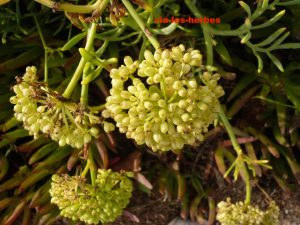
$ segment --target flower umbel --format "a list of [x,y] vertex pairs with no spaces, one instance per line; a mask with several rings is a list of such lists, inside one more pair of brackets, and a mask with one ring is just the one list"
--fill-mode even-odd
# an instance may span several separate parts
[[61,211],[61,215],[75,221],[80,220],[89,224],[93,224],[113,222],[122,212],[129,202],[133,188],[132,183],[128,177],[132,174],[129,172],[120,173],[109,170],[103,170],[99,169],[95,184],[94,186],[85,182],[85,179],[79,176],[73,176],[65,175],[61,176],[53,174],[50,192],[51,196],[51,202],[57,205]]
[[213,69],[202,65],[202,56],[199,50],[195,50],[191,48],[186,50],[183,45],[164,50],[158,49],[154,54],[146,49],[144,54],[145,58],[141,63],[134,61],[128,55],[124,59],[124,64],[117,69],[111,70],[112,86],[110,93],[112,95],[107,98],[106,108],[101,115],[106,118],[110,117],[114,119],[121,133],[126,133],[126,137],[134,139],[140,145],[145,144],[155,151],[160,150],[164,151],[173,150],[181,150],[186,143],[192,145],[199,141],[203,140],[203,133],[207,132],[209,126],[217,117],[220,105],[218,99],[224,94],[223,87],[216,85],[221,76],[213,71]]
[[67,144],[75,148],[82,148],[84,144],[89,143],[93,137],[97,137],[99,131],[96,125],[100,123],[100,119],[94,114],[98,112],[91,111],[88,107],[64,99],[58,92],[52,90],[45,84],[37,81],[36,69],[34,66],[26,68],[26,72],[22,78],[17,78],[21,81],[12,88],[16,94],[10,100],[14,105],[15,116],[18,120],[23,122],[24,128],[30,132],[28,133],[36,138],[42,133],[50,136],[53,140],[58,142],[61,147]]
[[218,203],[218,207],[217,220],[223,225],[279,225],[279,209],[275,202],[271,202],[267,210],[265,211],[260,210],[257,206],[248,205],[243,202],[231,203],[231,199],[227,197],[227,200],[222,202]]

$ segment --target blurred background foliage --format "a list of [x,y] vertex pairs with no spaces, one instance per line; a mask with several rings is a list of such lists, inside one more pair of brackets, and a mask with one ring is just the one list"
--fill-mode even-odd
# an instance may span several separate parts
[[[200,1],[150,0],[134,0],[132,2],[147,25],[151,33],[155,34],[163,47],[184,44],[201,50],[208,64],[212,64],[218,68],[226,94],[221,101],[244,153],[252,160],[267,159],[273,170],[253,164],[251,179],[254,187],[258,184],[263,185],[265,178],[272,176],[281,188],[287,192],[299,189],[300,181],[300,138],[300,91],[300,55],[299,51],[300,27],[300,8],[299,1],[246,1],[243,5],[235,0],[204,0]],[[2,225],[15,224],[53,224],[59,217],[59,209],[50,202],[49,188],[51,175],[55,173],[63,173],[76,174],[85,163],[84,152],[62,147],[45,137],[33,140],[13,116],[13,108],[8,99],[14,94],[10,89],[15,83],[15,76],[20,76],[27,65],[35,65],[38,69],[38,74],[41,79],[44,73],[45,53],[48,57],[49,85],[59,91],[64,90],[80,58],[77,47],[84,46],[87,24],[97,15],[62,12],[49,8],[30,0],[12,0],[8,3],[0,6],[0,86],[0,220]],[[153,153],[144,146],[138,146],[117,132],[108,134],[102,133],[99,139],[94,142],[92,148],[96,157],[96,165],[101,168],[125,169],[134,171],[139,188],[150,195],[158,192],[167,200],[178,200],[181,204],[181,218],[188,218],[200,222],[207,221],[212,225],[215,219],[215,190],[218,186],[217,180],[224,175],[237,156],[226,132],[221,123],[217,123],[206,135],[205,141],[197,146],[188,146],[178,155],[171,153]],[[102,15],[96,37],[95,48],[105,45],[105,49],[99,50],[107,57],[116,57],[120,59],[130,54],[134,59],[142,59],[144,50],[151,47],[131,17],[127,15],[121,1],[111,0],[109,6]],[[109,72],[102,72],[90,89],[90,103],[95,105],[104,103],[110,87]],[[220,17],[221,24],[155,24],[153,18],[164,17],[200,17],[198,16]],[[79,89],[72,94],[72,100],[78,101],[80,94]],[[72,0],[67,3],[85,5],[87,1]],[[230,184],[233,180],[233,176],[227,176],[225,181]],[[42,42],[38,29],[39,25],[46,47]]]

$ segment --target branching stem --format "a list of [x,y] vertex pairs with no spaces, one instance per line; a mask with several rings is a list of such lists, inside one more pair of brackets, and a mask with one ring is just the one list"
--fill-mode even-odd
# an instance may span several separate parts
[[221,107],[219,114],[219,115],[224,126],[229,136],[232,143],[233,147],[236,152],[238,156],[237,155],[238,159],[240,156],[241,160],[240,165],[241,174],[243,177],[245,181],[246,187],[246,193],[245,202],[246,204],[250,204],[251,198],[251,187],[250,176],[246,164],[245,166],[245,162],[243,160],[243,153],[241,148],[237,140],[232,127],[227,118],[222,108]]
[[[82,57],[75,71],[71,80],[63,94],[63,97],[68,98],[70,98],[71,95],[82,74],[84,67],[86,62],[83,57]],[[93,46],[95,36],[97,25],[97,24],[93,22],[90,27],[89,31],[88,32],[87,42],[86,43],[85,50],[90,51]]]

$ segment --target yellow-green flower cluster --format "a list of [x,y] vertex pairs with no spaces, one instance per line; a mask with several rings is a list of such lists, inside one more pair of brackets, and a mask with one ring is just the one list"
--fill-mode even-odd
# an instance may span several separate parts
[[84,178],[77,176],[73,176],[65,175],[61,176],[57,175],[53,175],[50,191],[51,197],[51,202],[57,205],[61,211],[61,215],[75,221],[79,220],[89,224],[97,224],[100,222],[104,224],[109,222],[113,222],[116,218],[122,214],[123,210],[129,202],[133,188],[132,183],[128,176],[132,176],[130,172],[122,173],[114,172],[110,170],[101,170],[99,169],[94,186],[85,182]]
[[99,118],[86,108],[79,104],[64,99],[55,91],[53,91],[43,83],[37,81],[36,68],[34,66],[26,68],[26,72],[22,78],[18,78],[20,82],[14,86],[13,89],[16,95],[10,98],[11,103],[15,104],[14,109],[17,120],[22,121],[25,129],[28,130],[30,135],[34,135],[36,139],[41,133],[45,134],[58,142],[61,147],[67,144],[75,148],[82,148],[84,144],[89,143],[93,137],[97,136],[99,132],[95,125],[101,122]]
[[267,210],[265,211],[260,210],[257,206],[253,206],[242,202],[238,202],[234,204],[230,202],[232,201],[228,197],[227,200],[222,202],[218,203],[218,207],[217,220],[223,225],[279,225],[279,207],[274,203],[276,202],[271,202]]
[[[134,61],[128,55],[124,59],[124,65],[116,69],[111,70],[112,86],[110,93],[112,95],[107,98],[106,108],[101,115],[106,118],[110,117],[114,119],[121,133],[126,133],[127,138],[132,138],[140,145],[145,144],[155,151],[160,150],[165,151],[172,150],[174,151],[182,149],[185,144],[193,145],[196,141],[203,140],[203,133],[207,132],[209,126],[217,117],[220,105],[218,100],[224,93],[223,88],[216,83],[221,77],[211,69],[202,65],[202,56],[199,51],[191,48],[186,50],[183,45],[164,50],[158,49],[153,53],[147,50],[144,54],[145,59],[141,63]],[[113,126],[107,127],[107,131],[113,130]]]

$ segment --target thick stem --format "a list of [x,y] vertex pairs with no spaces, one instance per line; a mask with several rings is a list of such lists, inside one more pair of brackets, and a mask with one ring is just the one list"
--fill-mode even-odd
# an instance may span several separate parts
[[129,13],[133,18],[140,28],[144,33],[155,49],[159,49],[160,48],[160,44],[155,37],[151,34],[149,30],[146,26],[144,22],[140,17],[136,11],[133,7],[131,3],[127,0],[122,0],[122,1]]
[[[75,71],[71,80],[63,94],[63,97],[68,98],[70,98],[71,95],[82,74],[83,70],[84,67],[86,62],[85,61],[82,57]],[[90,51],[93,45],[96,31],[97,25],[96,23],[92,23],[88,33],[87,41],[86,43],[85,50]]]
[[97,9],[98,8],[100,8],[100,4],[105,1],[99,0],[98,0],[92,5],[76,5],[64,3],[59,3],[54,1],[48,0],[33,0],[50,8],[51,8],[56,11],[60,11],[76,13],[90,13]]
[[[81,94],[80,101],[84,106],[88,105],[88,83],[86,84],[81,84]],[[87,73],[89,69],[90,65],[90,64],[88,61],[85,65],[86,68],[84,68],[82,77],[83,81],[87,76]]]

